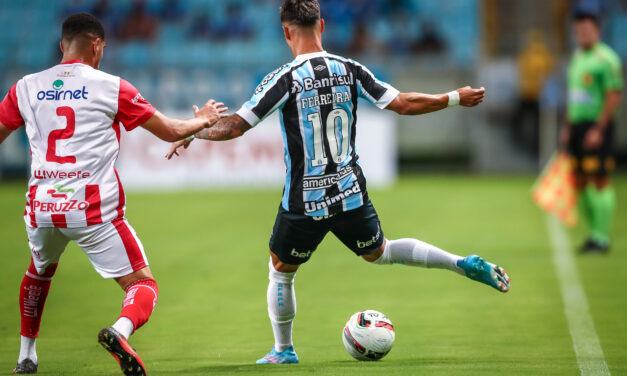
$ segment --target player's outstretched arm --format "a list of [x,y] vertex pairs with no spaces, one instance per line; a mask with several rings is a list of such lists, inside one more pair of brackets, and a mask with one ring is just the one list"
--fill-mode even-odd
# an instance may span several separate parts
[[485,94],[485,88],[474,89],[468,86],[446,94],[439,94],[435,95],[420,93],[401,93],[385,108],[402,115],[420,115],[441,110],[458,104],[467,107],[474,107],[483,101]]
[[0,145],[12,132],[12,130],[8,128],[1,123],[0,124]]
[[162,140],[169,142],[175,142],[186,138],[205,128],[211,127],[219,121],[221,114],[228,110],[223,103],[219,103],[213,100],[209,100],[201,109],[194,105],[194,111],[195,117],[191,119],[183,120],[169,118],[158,111],[141,126],[146,129]]
[[[213,127],[201,130],[194,135],[195,138],[203,139],[213,141],[225,141],[240,137],[246,132],[252,128],[250,124],[237,114],[227,115],[222,117]],[[177,150],[181,147],[187,148],[193,139],[188,139],[173,143],[170,150],[166,155],[166,159],[171,159],[174,155],[178,155]]]

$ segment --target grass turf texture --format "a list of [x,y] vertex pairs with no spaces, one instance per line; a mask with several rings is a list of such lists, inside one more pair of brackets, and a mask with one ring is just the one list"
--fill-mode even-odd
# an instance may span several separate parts
[[[419,177],[402,179],[393,188],[371,192],[371,197],[379,213],[387,238],[416,237],[462,255],[477,253],[505,267],[513,279],[511,292],[504,294],[446,271],[399,266],[372,266],[353,255],[330,234],[296,278],[298,309],[293,338],[302,363],[294,366],[260,366],[252,363],[270,349],[273,340],[266,312],[267,244],[280,197],[280,189],[261,191],[128,194],[128,218],[141,237],[160,288],[159,302],[150,322],[130,339],[133,346],[139,351],[151,375],[261,374],[372,375],[472,375],[513,374],[576,375],[578,368],[566,322],[544,217],[530,201],[531,179],[495,177]],[[48,299],[37,346],[41,375],[119,375],[117,364],[96,342],[97,331],[115,321],[124,294],[114,282],[100,279],[81,250],[72,244],[63,256]],[[577,263],[609,368],[615,374],[627,374],[627,326],[625,322],[627,274],[623,272],[627,261],[627,178],[616,179],[619,206],[613,231],[614,248],[608,257],[577,257]],[[0,193],[0,374],[13,368],[19,349],[19,324],[18,289],[29,258],[22,217],[25,184],[1,184]],[[397,332],[395,347],[384,360],[374,363],[355,362],[343,348],[340,331],[351,314],[362,309],[377,309],[391,317]],[[571,235],[575,246],[584,238],[581,227]]]

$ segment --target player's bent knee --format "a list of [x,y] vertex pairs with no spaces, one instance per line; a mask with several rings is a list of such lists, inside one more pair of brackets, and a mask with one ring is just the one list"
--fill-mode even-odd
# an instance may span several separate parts
[[271,262],[272,268],[278,272],[283,273],[293,273],[297,271],[299,267],[299,265],[294,265],[283,263],[278,257],[272,250],[270,250],[271,258]]
[[121,277],[115,279],[122,289],[126,291],[127,287],[140,280],[145,279],[154,279],[150,269],[148,266],[143,268],[125,276]]
[[381,246],[381,247],[374,252],[370,254],[360,256],[366,261],[372,263],[376,262],[379,258],[383,255],[387,241],[385,238]]

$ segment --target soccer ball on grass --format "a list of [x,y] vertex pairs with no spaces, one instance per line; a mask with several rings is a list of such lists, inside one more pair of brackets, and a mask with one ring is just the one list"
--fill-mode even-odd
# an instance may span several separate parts
[[342,336],[344,345],[349,354],[356,359],[362,361],[375,361],[384,357],[391,349],[395,339],[395,333],[393,325],[387,316],[378,311],[370,310],[365,310],[353,314],[348,321],[343,329]]

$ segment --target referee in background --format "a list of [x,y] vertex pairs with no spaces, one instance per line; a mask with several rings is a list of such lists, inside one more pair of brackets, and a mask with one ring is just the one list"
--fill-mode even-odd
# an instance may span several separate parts
[[562,129],[560,138],[562,149],[567,151],[574,163],[577,188],[579,192],[579,202],[582,213],[589,225],[589,237],[580,249],[582,253],[607,253],[610,246],[609,234],[616,200],[609,174],[615,167],[612,150],[615,129],[613,118],[620,103],[623,84],[621,61],[615,52],[600,40],[601,34],[599,13],[580,9],[575,11],[573,23],[575,39],[578,47],[573,56],[568,69],[568,101],[567,120]]

